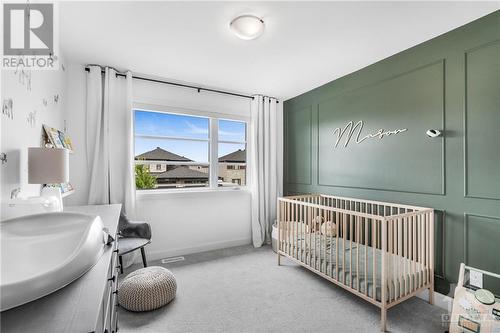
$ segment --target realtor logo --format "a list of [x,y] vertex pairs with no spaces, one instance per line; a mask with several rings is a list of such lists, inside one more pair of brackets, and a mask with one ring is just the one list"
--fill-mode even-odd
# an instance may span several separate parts
[[53,54],[53,37],[54,33],[53,14],[53,4],[4,4],[4,55],[49,55]]
[[54,4],[50,3],[3,3],[3,52],[2,67],[5,69],[20,67],[34,69],[54,69],[55,56],[54,30]]

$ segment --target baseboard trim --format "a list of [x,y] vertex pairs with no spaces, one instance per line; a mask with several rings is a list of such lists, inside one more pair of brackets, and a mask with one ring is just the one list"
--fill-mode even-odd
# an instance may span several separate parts
[[[453,298],[449,296],[434,291],[434,305],[451,313],[452,312]],[[427,289],[421,293],[416,296],[426,301],[428,301],[429,297],[429,290]]]
[[[241,239],[238,239],[227,241],[207,243],[194,247],[181,248],[166,250],[152,251],[148,251],[146,246],[147,257],[149,261],[159,260],[165,258],[176,256],[186,255],[214,250],[227,248],[237,246],[248,245],[252,243],[251,238],[245,238]],[[135,262],[140,263],[142,262],[139,255]]]

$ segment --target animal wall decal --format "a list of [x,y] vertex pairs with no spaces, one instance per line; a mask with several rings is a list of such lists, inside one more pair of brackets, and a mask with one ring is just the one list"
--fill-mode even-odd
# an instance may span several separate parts
[[31,72],[30,70],[26,70],[20,66],[18,66],[13,74],[18,75],[18,79],[19,83],[25,86],[27,90],[27,91],[31,91]]
[[407,131],[409,129],[405,128],[392,130],[388,130],[380,129],[374,133],[370,133],[362,137],[361,136],[362,130],[365,123],[361,120],[354,125],[354,121],[349,121],[343,128],[339,127],[334,129],[333,134],[337,134],[337,138],[335,144],[335,148],[337,148],[340,142],[345,135],[344,147],[347,147],[356,131],[357,129],[357,134],[354,143],[359,144],[366,140],[366,139],[377,138],[381,139],[387,136],[399,134]]
[[2,114],[6,116],[7,118],[12,119],[14,118],[13,109],[13,102],[12,98],[8,98],[3,100],[2,109]]
[[31,112],[30,112],[27,117],[27,123],[29,124],[31,128],[34,128],[36,125],[36,115],[37,111],[35,110]]

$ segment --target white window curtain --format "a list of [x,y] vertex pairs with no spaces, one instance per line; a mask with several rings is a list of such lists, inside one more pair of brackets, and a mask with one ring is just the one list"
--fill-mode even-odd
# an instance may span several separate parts
[[86,141],[86,151],[90,184],[89,183],[88,204],[97,204],[121,203],[126,214],[131,216],[135,215],[135,194],[133,160],[132,93],[132,76],[130,72],[126,72],[126,78],[117,77],[114,69],[106,67],[103,74],[101,66],[89,66],[87,77]]
[[276,99],[264,96],[256,95],[251,104],[251,159],[252,165],[251,169],[252,209],[252,238],[254,247],[259,247],[266,243],[270,243],[271,239],[272,225],[276,218],[277,197],[282,195],[283,171],[283,114],[282,103],[277,103]]

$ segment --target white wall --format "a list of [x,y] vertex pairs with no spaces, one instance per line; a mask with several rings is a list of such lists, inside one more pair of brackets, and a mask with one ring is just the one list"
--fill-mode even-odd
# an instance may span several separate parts
[[[183,193],[155,193],[149,194],[137,193],[137,219],[150,222],[153,233],[153,240],[146,250],[150,259],[156,259],[165,257],[251,243],[250,194],[245,190],[231,191],[210,191]],[[141,81],[134,80],[134,98],[136,102],[199,110],[246,117],[250,116],[250,100],[206,92],[198,93],[194,90]],[[88,175],[85,153],[85,103],[86,85],[84,67],[78,64],[69,64],[67,68],[68,74],[68,106],[69,114],[67,127],[75,148],[75,153],[70,158],[70,179],[76,190],[75,194],[67,198],[66,204],[86,204],[88,189]]]
[[[22,196],[34,196],[39,195],[40,185],[27,184],[27,147],[39,147],[42,141],[43,123],[64,131],[64,119],[66,115],[66,74],[62,65],[60,70],[37,70],[31,71],[31,89],[28,88],[28,79],[23,80],[19,73],[9,70],[1,70],[1,97],[2,103],[7,99],[13,99],[13,119],[0,112],[1,132],[0,152],[7,153],[8,162],[0,166],[1,170],[1,198],[8,199],[13,189],[20,187]],[[53,101],[55,94],[59,96],[58,102]]]
[[70,155],[70,181],[75,189],[75,193],[65,199],[65,205],[82,205],[87,203],[89,181],[88,176],[85,140],[85,128],[86,118],[85,114],[86,106],[86,78],[83,65],[67,64],[67,94],[68,104],[67,130],[71,138],[74,150],[74,154]]

